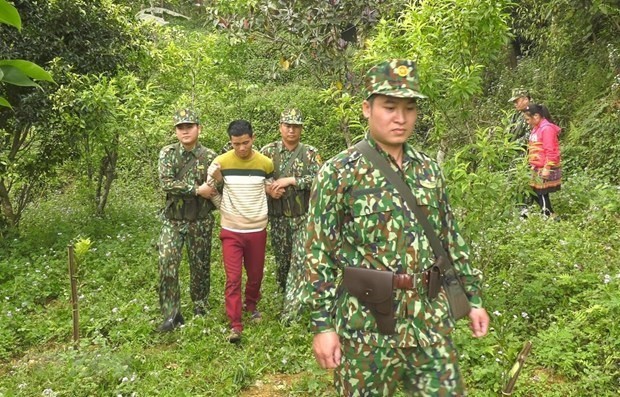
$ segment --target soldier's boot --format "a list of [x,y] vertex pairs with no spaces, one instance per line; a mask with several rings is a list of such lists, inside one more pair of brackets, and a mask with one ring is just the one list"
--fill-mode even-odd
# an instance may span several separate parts
[[207,312],[207,310],[205,306],[201,305],[196,305],[193,310],[194,316],[205,316]]
[[163,333],[169,332],[173,330],[177,327],[184,324],[184,320],[183,316],[179,313],[177,313],[175,317],[172,317],[165,320],[164,321],[157,329],[158,332]]

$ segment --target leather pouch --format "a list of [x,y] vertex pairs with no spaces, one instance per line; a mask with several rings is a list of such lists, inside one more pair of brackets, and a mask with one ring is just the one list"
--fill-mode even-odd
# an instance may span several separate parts
[[345,267],[343,274],[343,285],[347,292],[360,300],[371,312],[375,318],[380,333],[386,335],[391,335],[395,333],[395,329],[396,321],[394,317],[393,296],[393,273],[390,271],[382,271],[378,270],[354,267]]

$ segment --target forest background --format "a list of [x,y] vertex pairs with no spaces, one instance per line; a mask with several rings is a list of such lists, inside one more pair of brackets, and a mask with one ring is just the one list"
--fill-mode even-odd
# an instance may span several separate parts
[[[620,393],[620,127],[620,8],[616,0],[412,0],[297,1],[269,0],[174,1],[140,2],[101,0],[0,0],[0,396],[232,396],[332,396],[331,375],[317,367],[310,351],[311,339],[305,320],[287,326],[278,321],[282,300],[275,288],[273,255],[269,251],[263,295],[264,323],[247,329],[241,349],[227,343],[219,240],[215,237],[210,315],[190,318],[184,327],[165,336],[153,332],[159,321],[157,260],[153,245],[159,230],[158,214],[163,202],[155,168],[159,149],[175,140],[170,120],[174,109],[188,105],[197,109],[203,120],[202,142],[217,151],[226,143],[226,125],[235,118],[250,119],[257,132],[257,147],[278,139],[277,121],[282,108],[298,106],[306,116],[303,141],[316,146],[325,160],[362,137],[366,130],[360,111],[361,76],[366,68],[385,58],[404,57],[417,59],[423,92],[427,93],[412,143],[441,162],[453,206],[472,251],[472,263],[485,272],[485,303],[493,325],[487,338],[473,341],[464,320],[455,332],[464,376],[471,396],[498,396],[525,341],[533,341],[532,349],[515,388],[514,396],[614,396]],[[520,220],[517,205],[527,187],[528,172],[522,148],[506,132],[512,104],[507,101],[513,87],[528,87],[535,102],[544,102],[561,128],[564,186],[552,198],[560,223],[535,216]],[[67,245],[76,246],[81,341],[73,348]],[[186,262],[182,267],[183,303],[189,304]]]

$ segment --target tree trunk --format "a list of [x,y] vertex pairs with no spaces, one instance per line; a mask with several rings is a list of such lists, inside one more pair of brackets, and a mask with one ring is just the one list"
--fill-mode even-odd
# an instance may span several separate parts
[[8,190],[5,185],[5,181],[2,177],[0,180],[0,203],[2,210],[2,215],[6,220],[7,224],[10,228],[14,228],[17,224],[17,217],[14,211],[13,206],[11,202]]
[[347,147],[350,147],[352,144],[352,140],[350,132],[348,123],[346,119],[341,119],[340,124],[340,128],[346,143]]
[[102,161],[96,199],[97,199],[97,208],[96,213],[100,216],[104,214],[105,208],[111,187],[116,175],[116,168],[118,157],[118,149],[119,137],[117,133],[114,138],[113,144],[111,150],[106,149],[106,156]]

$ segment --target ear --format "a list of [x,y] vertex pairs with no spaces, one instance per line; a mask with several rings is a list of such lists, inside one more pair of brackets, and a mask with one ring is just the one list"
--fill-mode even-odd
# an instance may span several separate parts
[[371,104],[366,100],[364,100],[362,104],[362,109],[364,117],[367,119],[370,117],[371,111]]

